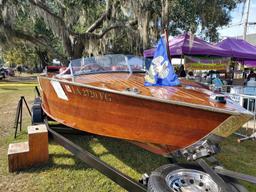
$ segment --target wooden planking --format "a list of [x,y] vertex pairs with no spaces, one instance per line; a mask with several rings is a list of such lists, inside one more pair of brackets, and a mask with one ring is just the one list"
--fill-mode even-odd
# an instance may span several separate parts
[[[231,103],[224,104],[211,101],[209,97],[212,93],[202,88],[194,82],[190,82],[182,79],[182,86],[174,87],[144,87],[144,74],[108,73],[84,75],[75,78],[75,83],[71,82],[60,82],[68,100],[59,99],[48,78],[39,78],[41,87],[43,91],[42,96],[43,101],[42,105],[45,112],[54,119],[68,126],[78,129],[96,134],[130,140],[136,143],[140,146],[158,154],[165,154],[177,149],[186,147],[194,143],[207,135],[228,118],[230,114],[219,112],[214,112],[215,108],[227,109],[239,112],[239,108]],[[139,95],[151,97],[153,99],[146,99],[139,97],[135,97],[131,94],[126,95],[113,93],[111,90],[123,92],[128,88],[136,88],[140,91]],[[189,106],[184,106],[163,102],[168,100],[181,102],[198,105],[196,108]],[[89,87],[79,86],[83,84],[105,89],[100,90]],[[201,106],[211,107],[213,111],[201,109]]]
[[48,132],[46,126],[43,124],[39,124],[41,125],[37,125],[29,126],[28,128],[28,132],[29,138],[28,136],[29,146],[29,152],[30,157],[32,160],[32,164],[37,164],[47,162],[48,158]]
[[142,95],[154,97],[156,98],[169,100],[182,102],[219,108],[235,111],[238,109],[232,104],[226,103],[228,104],[218,103],[213,101],[209,98],[212,92],[206,90],[200,85],[195,82],[184,79],[181,79],[182,86],[174,87],[154,87],[152,86],[148,87],[144,86],[144,73],[136,73],[130,76],[126,73],[104,73],[102,74],[98,74],[82,75],[76,78],[75,82],[86,84],[102,88],[107,88],[112,90],[123,91],[129,88],[136,88],[140,90]]
[[10,144],[8,150],[8,158],[9,172],[14,172],[24,168],[32,167],[31,166],[40,164],[45,163],[48,161],[48,134],[46,126],[43,124],[41,125],[29,126],[28,129],[28,138],[29,136],[28,142],[23,142]]
[[[82,94],[85,90],[90,91],[95,94],[107,94],[103,91],[100,91],[68,84],[72,92],[66,92],[69,101],[59,99],[50,84],[48,79],[41,78],[40,83],[43,90],[48,90],[42,93],[43,101],[43,107],[45,112],[54,119],[68,126],[96,134],[147,143],[154,143],[163,148],[161,152],[185,147],[195,142],[208,134],[230,115],[198,109],[157,102],[158,101],[145,100],[129,96],[107,93],[111,97],[111,101],[103,101],[99,99],[89,97]],[[63,82],[62,85],[65,91],[65,85]],[[152,152],[155,152],[152,147]],[[79,90],[78,92],[73,90]]]
[[8,151],[8,164],[9,172],[13,172],[19,170],[19,169],[27,167],[29,164],[29,146],[28,142],[19,142],[21,143],[17,143],[9,144]]

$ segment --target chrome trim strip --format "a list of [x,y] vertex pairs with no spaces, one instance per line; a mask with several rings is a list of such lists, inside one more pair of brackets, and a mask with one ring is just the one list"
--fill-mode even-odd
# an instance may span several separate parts
[[246,122],[253,118],[254,117],[250,115],[240,114],[239,116],[235,116],[233,115],[229,117],[224,121],[217,127],[211,132],[213,134],[222,137],[227,137],[243,126]]

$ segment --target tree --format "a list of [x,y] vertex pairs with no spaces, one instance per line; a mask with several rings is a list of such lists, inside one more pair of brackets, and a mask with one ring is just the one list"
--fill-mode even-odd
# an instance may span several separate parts
[[0,66],[4,64],[4,61],[0,53]]
[[[115,21],[106,26],[103,25],[103,21],[110,19],[114,9],[113,8],[114,4],[110,1],[104,1],[100,0],[94,1],[80,1],[76,0],[70,1],[49,1],[31,0],[23,1],[16,0],[12,1],[4,1],[2,8],[4,12],[2,19],[1,26],[5,33],[13,37],[19,38],[44,47],[51,51],[56,51],[52,49],[49,38],[43,34],[35,34],[30,31],[22,31],[13,23],[20,17],[20,15],[24,16],[24,10],[29,10],[32,14],[28,15],[27,19],[29,19],[34,22],[37,18],[42,19],[48,28],[62,43],[65,53],[68,57],[75,58],[81,57],[86,44],[94,40],[94,41],[102,38],[106,33],[115,28],[122,27],[126,25],[120,21],[116,22]],[[90,24],[93,19],[94,23]],[[16,18],[14,22],[12,18]],[[101,30],[98,29],[101,25]],[[107,25],[110,22],[106,22]]]
[[32,48],[28,47],[24,44],[16,44],[16,46],[3,51],[3,58],[6,63],[10,66],[12,67],[16,65],[22,65],[33,68],[34,67],[38,68],[42,66],[34,65],[38,63],[38,57],[36,53]]
[[[25,3],[23,9],[18,9],[15,7],[6,7],[6,1],[2,1],[3,4],[0,7],[2,11],[2,15],[0,15],[0,45],[4,51],[4,55],[9,55],[9,60],[17,64],[18,64],[20,60],[23,60],[23,64],[25,64],[23,58],[15,58],[15,54],[10,53],[19,53],[19,56],[26,55],[26,61],[31,61],[36,68],[39,63],[42,67],[47,64],[41,59],[43,54],[48,56],[50,52],[50,56],[57,57],[62,60],[66,62],[66,56],[59,50],[63,49],[58,47],[57,39],[53,35],[50,30],[47,29],[44,23],[41,18],[35,17],[32,23],[31,17],[27,11],[28,7]],[[13,55],[14,59],[18,59],[15,62],[11,59],[11,55]],[[37,57],[37,61],[33,60]],[[11,15],[16,15],[12,17]]]
[[[216,0],[212,1],[190,0],[164,0],[158,1],[143,0],[139,1],[135,1],[139,4],[140,9],[133,8],[133,6],[130,6],[135,14],[137,13],[138,21],[142,21],[144,26],[151,22],[150,26],[146,26],[147,30],[140,31],[143,35],[145,40],[150,38],[146,35],[151,36],[158,35],[165,28],[169,29],[172,35],[175,35],[184,32],[190,32],[194,34],[195,32],[200,31],[203,36],[210,39],[212,41],[216,41],[218,38],[217,28],[223,26],[227,25],[230,21],[230,12],[235,8],[237,4],[243,0]],[[147,10],[143,10],[144,7]],[[154,28],[153,30],[150,28]]]
[[192,32],[201,31],[202,35],[216,41],[218,36],[216,28],[227,24],[230,20],[230,11],[234,9],[239,0],[216,0],[212,1],[190,0],[163,0],[159,1],[149,0],[140,0],[136,1],[128,0],[56,0],[2,0],[0,7],[2,14],[0,17],[0,41],[7,43],[15,44],[18,39],[29,44],[36,49],[36,52],[43,62],[45,56],[50,55],[61,59],[66,62],[68,58],[74,59],[84,55],[101,54],[112,52],[141,53],[141,50],[151,47],[156,41],[160,33],[167,27],[172,34],[177,34],[183,32]]

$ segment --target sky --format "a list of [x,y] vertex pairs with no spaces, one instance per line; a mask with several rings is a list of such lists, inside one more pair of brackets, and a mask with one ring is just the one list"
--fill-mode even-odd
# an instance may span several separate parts
[[[220,33],[220,37],[222,38],[227,37],[233,37],[242,36],[243,34],[243,25],[238,25],[244,22],[244,20],[247,8],[245,10],[244,14],[244,18],[242,18],[242,16],[243,4],[239,4],[236,9],[234,9],[231,13],[231,21],[230,25],[219,29],[218,32]],[[256,22],[256,0],[251,0],[250,8],[249,13],[249,22]],[[256,33],[256,25],[249,25],[247,30],[247,34],[249,34]]]

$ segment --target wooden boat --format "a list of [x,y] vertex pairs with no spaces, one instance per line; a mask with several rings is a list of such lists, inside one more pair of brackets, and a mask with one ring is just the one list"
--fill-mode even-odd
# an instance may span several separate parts
[[[105,56],[97,59],[86,61],[90,64],[84,65],[85,61],[81,60],[75,61],[67,71],[71,71],[71,74],[42,74],[38,78],[42,94],[42,107],[45,113],[53,119],[61,123],[74,128],[95,134],[128,140],[152,152],[166,156],[177,150],[186,148],[204,139],[214,136],[214,138],[225,138],[239,128],[252,117],[251,113],[247,111],[227,98],[225,103],[213,99],[213,93],[192,82],[181,80],[182,85],[175,87],[144,87],[144,80],[145,73],[137,65],[133,64],[133,70],[123,70],[124,63],[117,60],[132,60],[119,55],[119,59],[113,59],[112,56]],[[110,66],[109,62],[109,58],[122,64],[122,66]],[[105,68],[112,69],[107,71],[100,66],[99,63],[103,64]],[[133,60],[139,62],[139,59]]]

